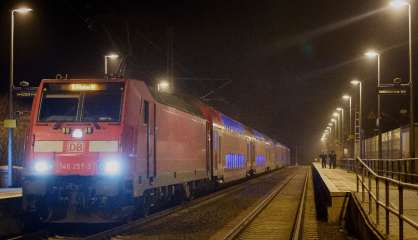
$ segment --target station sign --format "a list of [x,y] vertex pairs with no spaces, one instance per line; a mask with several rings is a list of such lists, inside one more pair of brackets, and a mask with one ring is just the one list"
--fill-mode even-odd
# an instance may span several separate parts
[[409,85],[407,84],[383,84],[385,85],[380,85],[378,88],[378,94],[381,95],[404,95],[408,94],[409,90]]
[[20,98],[33,98],[35,95],[36,89],[38,88],[34,87],[15,87],[14,89],[15,97]]

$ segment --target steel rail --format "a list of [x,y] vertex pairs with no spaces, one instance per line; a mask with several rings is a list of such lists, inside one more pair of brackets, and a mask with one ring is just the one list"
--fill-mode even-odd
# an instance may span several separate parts
[[270,192],[254,209],[237,224],[221,239],[223,240],[231,240],[237,237],[258,215],[260,213],[266,208],[269,204],[281,191],[297,174],[295,174],[292,176],[287,178],[284,183],[283,183],[279,185]]
[[[246,228],[255,220],[260,213],[264,211],[275,198],[290,182],[298,174],[296,174],[285,180],[285,182],[279,185],[258,204],[252,211],[237,224],[221,239],[226,240],[230,240],[234,239],[240,235]],[[298,207],[298,211],[296,215],[293,227],[291,231],[291,237],[290,239],[294,240],[301,239],[301,231],[303,227],[304,208],[309,177],[309,169],[306,174],[306,175],[300,200]]]
[[[87,236],[79,239],[84,240],[95,240],[110,239],[116,235],[121,234],[130,230],[141,227],[159,220],[170,215],[180,212],[185,209],[194,208],[214,201],[225,196],[233,193],[245,188],[249,185],[255,184],[262,178],[271,175],[272,173],[262,175],[254,179],[258,181],[245,181],[239,184],[228,187],[214,193],[193,200],[184,204],[167,209],[156,213],[144,218],[128,223],[124,224],[108,230]],[[277,171],[283,170],[282,168]]]
[[303,228],[303,222],[305,209],[305,205],[307,192],[307,188],[310,175],[310,170],[308,170],[308,172],[306,176],[303,190],[299,206],[298,211],[297,217],[295,221],[294,227],[292,231],[292,235],[291,239],[294,240],[298,240],[303,238],[301,237],[303,237],[301,232]]

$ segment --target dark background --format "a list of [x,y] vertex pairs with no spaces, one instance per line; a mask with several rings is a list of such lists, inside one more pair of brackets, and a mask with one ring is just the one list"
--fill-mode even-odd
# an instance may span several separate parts
[[[42,78],[55,78],[56,73],[67,74],[71,77],[84,76],[101,76],[103,72],[103,56],[112,51],[124,56],[127,63],[125,75],[151,83],[165,75],[168,32],[172,32],[176,91],[184,92],[199,97],[212,90],[216,90],[209,103],[242,122],[300,151],[302,160],[310,161],[318,148],[319,139],[335,107],[342,104],[341,95],[346,92],[353,95],[357,92],[348,83],[354,76],[364,82],[364,108],[366,136],[374,133],[374,119],[370,118],[376,111],[376,61],[364,59],[363,52],[371,47],[382,51],[382,82],[391,82],[394,77],[400,77],[406,82],[408,78],[407,17],[406,8],[396,11],[383,8],[389,3],[383,0],[355,0],[345,1],[325,0],[311,1],[243,0],[219,1],[215,0],[127,1],[61,0],[29,1],[1,1],[0,5],[0,84],[3,96],[7,90],[9,58],[10,10],[23,4],[34,9],[29,15],[16,15],[15,48],[15,82],[28,81],[35,86]],[[399,110],[408,107],[407,97],[384,97],[383,102],[384,128],[388,129],[407,123],[407,117],[400,115]],[[233,81],[219,89],[225,83],[225,79]]]

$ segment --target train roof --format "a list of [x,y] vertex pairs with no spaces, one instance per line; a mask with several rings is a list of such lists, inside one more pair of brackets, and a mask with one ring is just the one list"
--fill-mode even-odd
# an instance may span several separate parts
[[[278,142],[265,135],[258,131],[249,127],[217,110],[211,106],[203,102],[199,99],[193,96],[185,94],[177,94],[158,92],[153,88],[148,86],[148,88],[151,93],[156,100],[161,103],[206,119],[214,123],[222,126],[227,129],[237,133],[250,135],[258,140],[269,141],[274,142],[272,143],[277,144]],[[282,144],[279,145],[283,146]]]

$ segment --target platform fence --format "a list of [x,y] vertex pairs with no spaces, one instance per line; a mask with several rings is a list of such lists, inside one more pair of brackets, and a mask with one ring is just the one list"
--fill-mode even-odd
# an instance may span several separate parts
[[[402,159],[361,159],[365,164],[380,176],[384,176],[401,181],[411,183],[418,183],[418,175],[416,172],[416,168],[418,165],[418,158],[404,158]],[[354,171],[355,159],[349,158],[339,160],[338,166],[347,170]]]
[[[398,239],[404,240],[404,224],[407,224],[417,231],[418,231],[418,222],[404,214],[404,199],[405,191],[414,194],[418,194],[418,184],[409,183],[386,176],[381,175],[372,168],[372,164],[367,160],[365,161],[359,158],[341,162],[341,164],[354,171],[356,176],[357,188],[356,186],[357,196],[361,195],[360,197],[363,206],[367,205],[368,210],[366,210],[369,216],[374,217],[376,225],[380,225],[380,213],[383,212],[385,216],[384,219],[384,233],[388,238],[391,233],[390,230],[391,213],[398,221],[398,227],[397,231]],[[390,189],[397,189],[397,199],[390,201]],[[381,191],[383,191],[384,198],[381,198]],[[381,173],[388,174],[384,171],[381,171]],[[400,161],[399,162],[404,163],[404,161]]]

